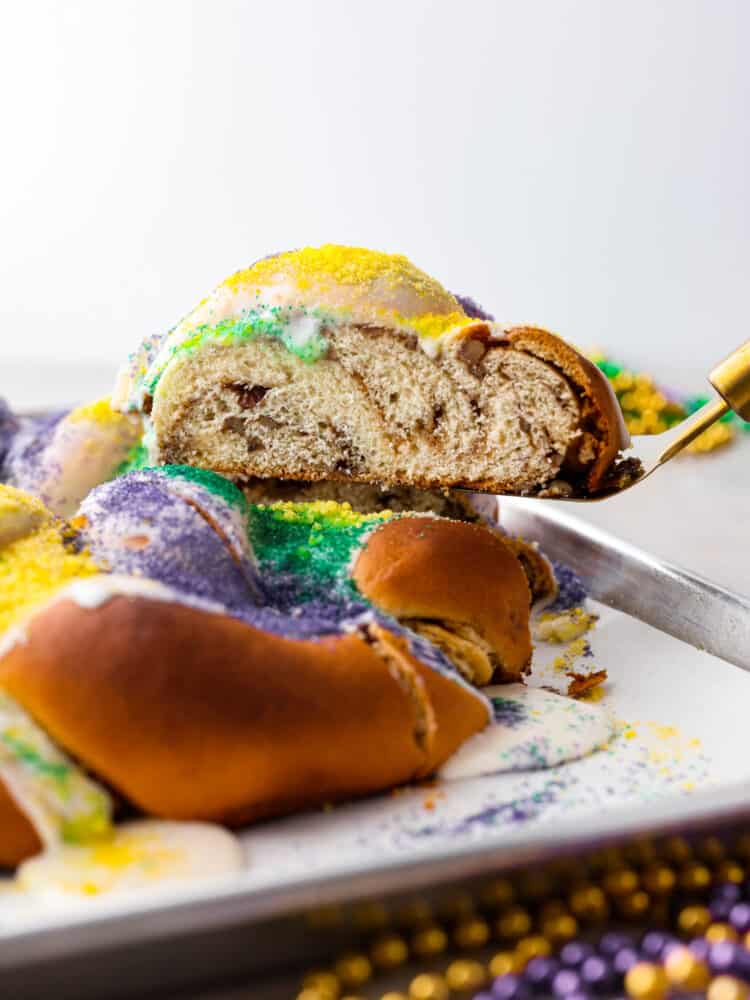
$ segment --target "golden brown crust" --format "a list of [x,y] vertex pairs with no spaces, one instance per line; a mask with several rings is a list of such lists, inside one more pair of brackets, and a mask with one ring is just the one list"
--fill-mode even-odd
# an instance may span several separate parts
[[499,679],[516,681],[528,667],[532,652],[529,628],[530,595],[526,577],[516,557],[496,534],[482,526],[424,517],[408,517],[388,522],[374,531],[355,563],[352,576],[360,591],[378,607],[400,619],[421,619],[465,623],[474,627],[492,646],[500,666]]
[[41,842],[31,823],[18,806],[0,780],[0,868],[13,868],[26,859],[38,853],[42,848]]
[[[0,662],[0,684],[72,755],[146,813],[164,818],[213,820],[231,825],[384,789],[429,772],[488,720],[477,696],[452,681],[424,676],[425,669],[405,653],[406,665],[424,678],[407,692],[393,665],[359,634],[304,642],[275,637],[236,620],[176,604],[119,596],[98,607],[86,609],[63,597],[30,622],[26,641],[12,648]],[[420,741],[420,698],[437,723]]]
[[582,416],[584,424],[590,422],[595,439],[596,457],[587,470],[587,489],[594,491],[600,484],[621,450],[629,447],[630,441],[619,404],[607,378],[593,363],[556,335],[537,327],[519,326],[507,331],[506,338],[513,348],[527,352],[558,367],[579,392],[583,403]]

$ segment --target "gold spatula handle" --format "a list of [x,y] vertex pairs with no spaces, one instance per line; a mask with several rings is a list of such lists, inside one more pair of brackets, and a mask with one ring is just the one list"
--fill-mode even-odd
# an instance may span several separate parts
[[709,376],[709,381],[726,402],[731,409],[746,421],[750,421],[750,341],[747,341],[716,367],[712,371]]

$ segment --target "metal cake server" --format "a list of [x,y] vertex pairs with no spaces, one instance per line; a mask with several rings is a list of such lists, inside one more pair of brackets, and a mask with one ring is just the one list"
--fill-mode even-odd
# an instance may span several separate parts
[[711,371],[707,379],[719,395],[667,432],[654,435],[639,435],[632,438],[631,448],[625,452],[623,457],[626,462],[632,462],[632,472],[622,482],[616,482],[590,495],[542,495],[539,499],[564,500],[570,502],[591,502],[604,500],[638,484],[671,459],[723,416],[732,410],[744,420],[750,421],[750,342],[748,340]]

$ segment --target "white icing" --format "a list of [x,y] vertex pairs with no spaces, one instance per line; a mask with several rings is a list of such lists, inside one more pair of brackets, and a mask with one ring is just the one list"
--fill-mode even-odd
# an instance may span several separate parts
[[321,317],[313,314],[300,313],[291,315],[286,325],[285,340],[294,350],[301,350],[315,343],[320,336],[325,322]]
[[177,603],[218,614],[227,614],[223,605],[177,591],[159,582],[150,579],[116,574],[103,574],[74,581],[56,594],[52,600],[56,601],[70,599],[81,607],[92,610],[102,606],[117,596],[136,597],[145,597],[152,600],[170,603]]
[[241,871],[247,866],[244,852],[238,839],[224,828],[209,823],[140,820],[120,825],[107,840],[87,845],[57,846],[23,863],[16,874],[16,885],[21,891],[45,896],[86,897],[154,886],[179,880],[223,876]]
[[5,630],[0,636],[0,660],[13,648],[17,645],[24,644],[27,640],[27,633],[25,629],[22,625],[16,624]]
[[439,771],[439,776],[448,781],[504,772],[534,770],[553,766],[583,757],[607,744],[615,732],[614,724],[606,711],[600,706],[578,701],[537,688],[515,684],[484,688],[482,692],[490,698],[500,698],[513,706],[522,720],[515,725],[494,722],[480,733],[467,740]]
[[61,839],[77,840],[105,834],[109,831],[112,805],[108,792],[72,762],[14,699],[0,689],[0,779],[13,799],[31,822],[43,843],[49,847],[60,843]]

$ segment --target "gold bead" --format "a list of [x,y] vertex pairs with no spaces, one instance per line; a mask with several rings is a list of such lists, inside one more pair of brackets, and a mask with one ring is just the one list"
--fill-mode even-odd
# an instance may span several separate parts
[[737,932],[730,924],[719,922],[709,924],[703,935],[709,942],[714,943],[722,941],[736,941],[740,938]]
[[411,942],[411,948],[416,956],[422,958],[431,957],[440,954],[446,950],[448,943],[448,937],[445,931],[440,927],[435,925],[422,928],[415,933]]
[[461,949],[470,949],[482,947],[489,940],[490,934],[490,929],[488,923],[479,916],[463,921],[456,926],[453,935],[454,943]]
[[341,997],[341,1000],[366,1000],[366,998],[358,995],[348,994]]
[[625,919],[634,920],[644,916],[649,908],[650,902],[650,898],[648,894],[642,890],[640,890],[618,899],[618,911]]
[[381,929],[386,927],[388,923],[388,912],[386,908],[382,903],[374,902],[368,902],[356,907],[352,912],[352,920],[355,927],[359,930],[367,932]]
[[407,995],[403,993],[395,991],[389,991],[381,996],[380,1000],[408,1000]]
[[665,839],[658,847],[658,852],[662,859],[668,862],[682,865],[689,861],[692,856],[692,850],[689,843],[684,837],[678,836],[673,836]]
[[578,932],[578,923],[575,917],[568,913],[564,913],[541,922],[541,933],[555,944],[559,944],[574,938]]
[[458,921],[463,918],[472,916],[475,910],[474,899],[468,892],[457,892],[442,900],[438,907],[438,913],[442,918],[453,921]]
[[706,1000],[747,1000],[749,993],[747,985],[734,977],[723,975],[717,977],[711,981],[706,992]]
[[406,942],[396,934],[386,934],[377,939],[370,948],[370,957],[374,965],[380,968],[394,968],[407,961],[409,952]]
[[546,957],[550,955],[552,951],[552,947],[550,941],[546,938],[540,935],[531,935],[521,939],[516,945],[515,952],[517,959],[525,965],[531,959],[537,957]]
[[710,864],[717,864],[725,858],[726,854],[726,849],[722,841],[717,836],[708,836],[700,840],[696,847],[696,854],[702,860]]
[[433,916],[433,910],[430,904],[426,900],[418,899],[414,899],[404,904],[398,908],[394,916],[394,921],[397,926],[409,928],[416,928],[424,926],[431,923]]
[[313,987],[306,987],[296,994],[296,1000],[336,1000],[338,994],[333,994],[325,990],[323,990]]
[[528,912],[524,909],[517,906],[513,906],[501,913],[495,923],[495,928],[497,935],[501,938],[510,940],[522,937],[523,935],[528,934],[532,926],[532,921]]
[[715,870],[716,880],[720,882],[731,882],[737,884],[742,883],[745,879],[745,868],[733,859],[727,859],[716,866]]
[[483,986],[487,979],[487,975],[484,965],[479,962],[470,960],[456,960],[449,965],[445,972],[446,983],[451,990],[461,991],[478,990]]
[[334,966],[334,970],[343,985],[347,987],[357,987],[368,981],[372,975],[372,967],[369,959],[366,955],[353,953],[345,955],[338,959]]
[[411,982],[409,988],[409,997],[413,1000],[448,1000],[449,994],[449,990],[444,978],[440,974],[424,973],[416,976]]
[[302,981],[303,993],[305,989],[318,992],[318,1000],[337,1000],[340,992],[340,983],[337,975],[330,971],[326,970],[317,971],[313,970],[305,975]]
[[608,916],[609,908],[606,897],[601,888],[590,884],[585,884],[575,888],[571,893],[569,899],[569,905],[572,912],[578,919],[584,922],[595,922],[603,920]]
[[616,897],[626,895],[634,892],[638,889],[639,883],[638,875],[631,869],[622,868],[618,870],[614,870],[605,875],[602,884],[603,889],[609,894]]
[[692,862],[684,867],[679,874],[679,885],[683,890],[690,891],[704,891],[710,887],[712,880],[711,872],[705,865],[697,862]]
[[624,984],[627,995],[635,1000],[662,1000],[667,995],[669,984],[664,970],[658,965],[646,962],[639,962],[630,968],[626,974]]
[[514,952],[506,951],[501,951],[492,956],[488,966],[490,974],[493,978],[503,976],[512,973],[519,973],[523,969],[523,964]]
[[654,896],[669,895],[675,887],[676,881],[676,875],[673,869],[664,865],[653,865],[645,869],[641,875],[641,881],[644,889]]
[[513,885],[506,879],[500,878],[493,880],[486,886],[482,890],[479,898],[481,904],[485,907],[492,909],[499,909],[509,905],[513,902],[514,894]]
[[701,936],[712,922],[711,912],[705,907],[701,906],[688,906],[681,910],[677,919],[677,925],[680,932],[689,937]]
[[677,947],[670,951],[664,961],[664,970],[670,984],[681,991],[694,992],[700,992],[704,991],[709,981],[709,969],[705,962],[699,960],[693,952],[687,947]]

